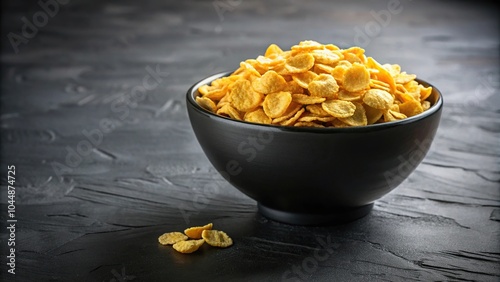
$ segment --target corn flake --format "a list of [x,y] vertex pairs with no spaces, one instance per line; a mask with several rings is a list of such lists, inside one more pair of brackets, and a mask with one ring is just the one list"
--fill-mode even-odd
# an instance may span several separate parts
[[312,97],[313,96],[328,98],[334,98],[337,94],[339,87],[335,79],[331,75],[327,74],[321,74],[308,84],[308,89]]
[[205,109],[210,111],[211,112],[216,112],[217,108],[215,102],[210,99],[206,97],[196,97],[196,102]]
[[393,96],[389,93],[387,91],[376,89],[371,89],[366,91],[363,98],[363,102],[367,105],[373,108],[382,110],[387,109],[393,104],[394,100]]
[[249,122],[265,124],[271,124],[272,121],[270,117],[268,117],[262,108],[259,108],[253,111],[249,112],[247,112],[244,116],[244,120]]
[[172,245],[178,242],[187,240],[188,238],[187,236],[180,232],[168,232],[170,233],[165,233],[160,236],[159,236],[158,240],[160,244],[165,245]]
[[292,79],[301,87],[307,89],[310,82],[311,82],[319,75],[311,71],[307,71],[307,72],[292,75]]
[[314,58],[311,54],[307,53],[302,53],[295,56],[291,57],[286,60],[285,66],[286,70],[290,73],[302,73],[307,71],[313,67],[314,63]]
[[346,118],[351,116],[355,113],[356,107],[352,102],[339,100],[329,100],[327,101],[322,103],[322,108],[328,113],[332,116],[339,118]]
[[202,232],[202,236],[206,243],[212,246],[219,247],[223,248],[231,246],[233,243],[232,239],[228,236],[225,232],[216,230],[205,230]]
[[182,241],[175,243],[172,247],[178,252],[187,254],[188,253],[192,253],[196,251],[204,244],[205,240],[204,239],[200,239],[198,240],[192,240]]
[[250,82],[246,80],[238,80],[232,84],[231,91],[230,96],[231,94],[231,105],[235,108],[240,111],[247,111],[251,110],[255,108],[259,105],[262,100],[263,96],[259,93],[253,90],[252,86]]
[[365,66],[359,63],[354,63],[351,67],[346,70],[343,77],[343,85],[344,89],[348,91],[353,92],[364,90],[369,88],[370,80],[370,74]]
[[194,239],[202,239],[201,234],[203,230],[208,230],[212,229],[213,225],[214,224],[210,223],[209,224],[202,226],[191,227],[187,229],[184,230],[184,234],[186,234],[189,238]]
[[305,105],[310,104],[316,104],[324,102],[326,99],[327,98],[311,96],[303,94],[292,94],[292,101]]
[[365,110],[362,104],[355,102],[352,103],[355,105],[355,109],[354,113],[350,116],[345,118],[340,118],[338,119],[345,123],[352,126],[362,126],[367,125],[367,118]]

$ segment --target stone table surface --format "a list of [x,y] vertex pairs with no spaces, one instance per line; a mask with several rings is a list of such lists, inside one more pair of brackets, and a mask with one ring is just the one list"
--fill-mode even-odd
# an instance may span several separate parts
[[[251,1],[247,0],[173,1],[112,1],[44,0],[38,1],[3,1],[1,20],[1,223],[1,281],[320,281],[500,281],[500,157],[499,32],[498,7],[481,1],[411,1],[407,0],[353,1]],[[432,83],[443,92],[445,104],[440,126],[431,148],[423,162],[399,188],[377,201],[370,215],[348,224],[311,227],[289,225],[265,219],[257,211],[256,203],[220,178],[204,155],[192,131],[186,112],[185,92],[194,83],[211,74],[236,68],[241,60],[258,57],[273,42],[286,49],[306,38],[343,47],[358,45],[382,63],[399,63],[402,69]],[[227,250],[205,247],[191,255],[183,255],[157,243],[159,234],[209,222],[228,233],[236,242]],[[15,202],[9,211],[8,170],[15,171]],[[15,242],[15,274],[8,273],[11,249]],[[217,193],[206,193],[207,184],[217,184]]]

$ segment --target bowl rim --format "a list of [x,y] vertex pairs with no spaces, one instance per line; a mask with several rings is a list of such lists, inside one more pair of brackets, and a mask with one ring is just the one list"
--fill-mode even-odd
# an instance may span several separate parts
[[413,123],[426,118],[438,112],[443,106],[443,97],[441,91],[433,85],[424,80],[416,78],[415,80],[425,86],[431,86],[438,96],[436,102],[427,110],[417,115],[400,120],[362,126],[355,126],[339,128],[333,127],[327,127],[323,128],[317,127],[301,127],[277,125],[264,124],[248,122],[243,120],[237,120],[218,115],[207,110],[200,106],[195,100],[195,94],[198,93],[197,89],[202,85],[207,84],[218,78],[219,78],[229,75],[234,71],[225,71],[214,74],[202,79],[194,84],[188,89],[186,97],[187,105],[191,105],[193,109],[207,117],[212,118],[235,125],[240,125],[244,127],[253,127],[257,129],[282,131],[301,132],[327,133],[342,132],[360,132],[385,129],[398,126],[402,126],[411,123]]

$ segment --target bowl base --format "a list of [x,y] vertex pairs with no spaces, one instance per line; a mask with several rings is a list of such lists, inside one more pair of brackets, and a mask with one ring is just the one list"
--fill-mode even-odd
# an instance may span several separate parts
[[258,209],[261,214],[270,219],[284,223],[296,225],[332,225],[349,222],[366,216],[371,210],[373,206],[373,203],[358,207],[338,209],[330,213],[321,214],[307,213],[301,213],[287,212],[270,208],[258,203]]

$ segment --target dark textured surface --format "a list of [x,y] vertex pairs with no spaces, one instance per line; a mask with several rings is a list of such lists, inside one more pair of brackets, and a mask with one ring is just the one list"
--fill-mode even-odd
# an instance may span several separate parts
[[[397,13],[387,13],[388,1],[349,2],[307,1],[74,1],[64,5],[30,38],[24,38],[16,53],[9,40],[10,32],[22,35],[23,16],[31,22],[35,13],[44,10],[33,1],[2,1],[1,104],[1,193],[2,249],[0,281],[198,281],[202,276],[207,281],[273,281],[299,279],[306,281],[440,280],[467,281],[498,281],[500,277],[500,188],[500,126],[498,9],[482,2],[452,1],[401,1]],[[269,43],[277,43],[285,49],[305,39],[336,43],[342,47],[358,44],[382,63],[400,63],[403,69],[433,84],[443,92],[445,103],[440,127],[428,155],[414,173],[394,191],[377,202],[369,216],[349,224],[327,227],[291,226],[270,221],[257,214],[256,203],[233,188],[217,175],[202,152],[189,125],[185,106],[185,92],[193,83],[211,74],[235,68],[241,60],[262,54]],[[233,237],[235,245],[227,249],[204,248],[191,255],[182,255],[156,242],[161,233],[212,222]],[[7,165],[16,165],[16,276],[9,274],[5,263],[8,234],[4,226],[7,220]],[[150,81],[146,94],[127,99],[144,85],[143,78],[156,69],[162,74]],[[88,149],[84,131],[103,134]],[[386,9],[387,21],[377,25],[376,13]],[[78,148],[84,154],[71,153]]]

